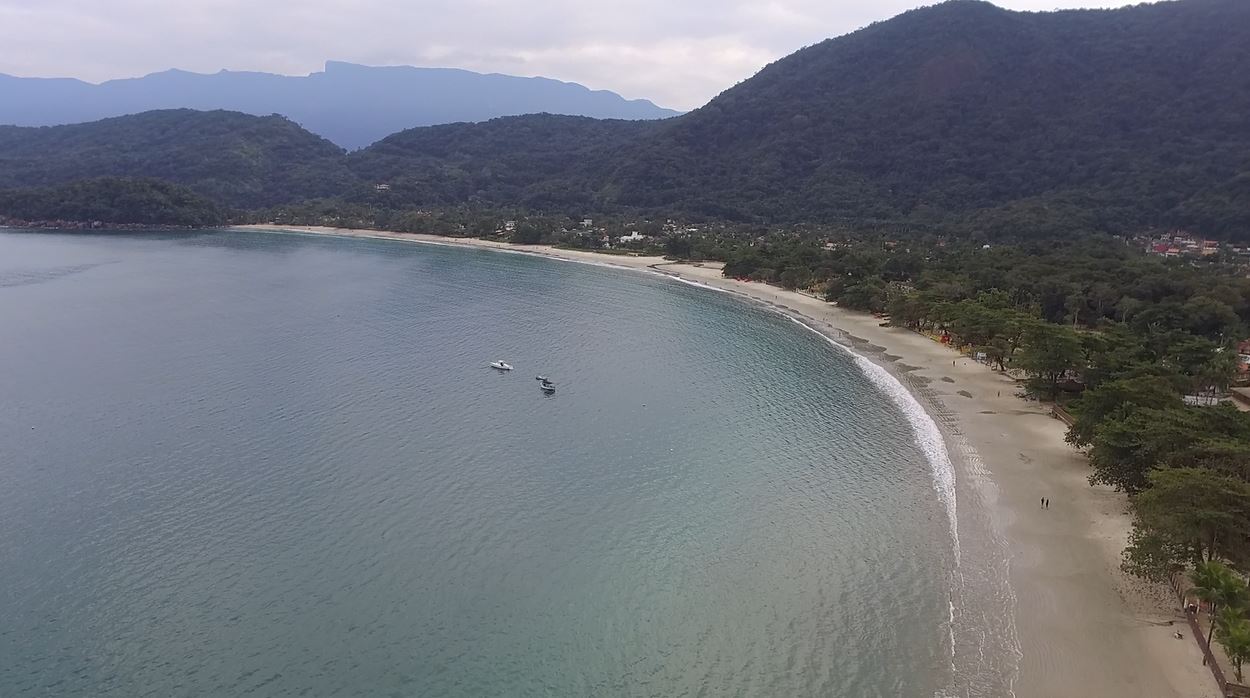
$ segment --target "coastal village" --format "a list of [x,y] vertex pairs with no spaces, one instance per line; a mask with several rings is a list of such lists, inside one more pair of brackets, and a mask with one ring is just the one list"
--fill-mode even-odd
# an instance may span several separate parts
[[1218,240],[1205,238],[1180,230],[1171,233],[1154,236],[1138,236],[1131,239],[1135,244],[1144,245],[1144,249],[1150,254],[1168,258],[1208,258],[1223,255],[1232,260],[1242,260],[1250,265],[1250,245],[1222,243]]

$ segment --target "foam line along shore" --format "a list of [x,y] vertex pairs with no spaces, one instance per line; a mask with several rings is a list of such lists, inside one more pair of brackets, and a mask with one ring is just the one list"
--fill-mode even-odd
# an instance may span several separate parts
[[[955,466],[960,563],[953,601],[954,629],[991,629],[981,638],[955,642],[956,665],[967,655],[971,667],[981,649],[998,648],[1003,656],[982,661],[964,671],[1011,675],[1006,678],[1015,696],[1096,695],[1114,698],[1190,695],[1200,685],[1213,696],[1219,694],[1193,643],[1175,642],[1166,595],[1158,587],[1127,578],[1119,569],[1120,554],[1129,533],[1126,499],[1111,490],[1089,487],[1084,457],[1064,442],[1064,424],[1050,417],[1048,409],[1017,397],[1015,381],[939,343],[903,328],[883,327],[880,319],[858,312],[848,312],[814,297],[760,283],[723,278],[719,265],[672,263],[658,257],[631,257],[532,245],[522,247],[496,241],[384,232],[298,226],[249,226],[243,229],[382,239],[525,253],[565,260],[661,273],[731,293],[791,315],[888,372],[909,389],[939,426]],[[1051,499],[1053,506],[1043,511],[1038,505],[1040,496]],[[1017,657],[1012,657],[1014,636],[1020,640]],[[974,674],[964,681],[980,683]]]

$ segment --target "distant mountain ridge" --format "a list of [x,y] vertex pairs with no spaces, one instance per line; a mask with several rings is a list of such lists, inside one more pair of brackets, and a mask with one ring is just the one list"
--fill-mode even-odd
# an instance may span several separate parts
[[288,76],[259,72],[222,71],[211,75],[171,69],[138,78],[112,80],[97,85],[70,78],[22,78],[0,74],[0,124],[24,126],[62,125],[163,109],[229,110],[256,115],[281,114],[348,150],[364,147],[386,136],[408,128],[458,122],[479,122],[502,116],[542,112],[614,119],[661,119],[679,114],[642,99],[628,100],[612,92],[541,77],[529,78],[445,68],[371,67],[330,60],[323,71],[304,76]]

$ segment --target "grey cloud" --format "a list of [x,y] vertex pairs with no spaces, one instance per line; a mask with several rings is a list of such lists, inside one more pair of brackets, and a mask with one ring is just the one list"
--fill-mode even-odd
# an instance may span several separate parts
[[[93,81],[138,75],[173,67],[210,73],[222,68],[302,74],[318,70],[326,58],[372,64],[405,64],[462,67],[473,70],[553,77],[652,100],[675,108],[693,108],[772,61],[799,48],[894,15],[918,4],[918,0],[662,0],[630,0],[626,2],[463,0],[185,0],[0,0],[0,72],[29,76],[71,76]],[[1023,10],[1054,9],[1060,0],[1010,0],[1000,4]],[[1118,0],[1069,0],[1068,6],[1102,7],[1129,4]]]

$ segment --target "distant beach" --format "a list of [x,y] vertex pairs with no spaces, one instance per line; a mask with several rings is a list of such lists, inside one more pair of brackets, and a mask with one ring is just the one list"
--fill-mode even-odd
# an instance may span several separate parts
[[[889,371],[912,392],[940,427],[957,474],[958,525],[969,566],[967,574],[992,574],[997,565],[1010,572],[1011,599],[962,598],[955,601],[957,614],[981,614],[990,618],[1014,607],[1014,618],[1001,619],[1019,641],[1020,655],[1015,696],[1097,696],[1109,698],[1194,697],[1220,695],[1193,642],[1174,640],[1172,622],[1184,623],[1168,589],[1129,577],[1119,570],[1120,555],[1130,529],[1127,499],[1109,489],[1089,486],[1086,459],[1064,442],[1065,424],[1051,417],[1046,406],[1017,397],[1015,381],[926,337],[904,329],[882,326],[882,320],[865,314],[843,310],[814,297],[764,284],[723,278],[719,264],[674,263],[659,257],[614,255],[475,239],[318,227],[254,225],[244,230],[356,237],[481,248],[661,273],[772,306]],[[957,641],[956,655],[976,651]],[[1048,510],[1038,506],[1042,496],[1052,500]],[[985,642],[1012,642],[1009,638],[989,638]]]

